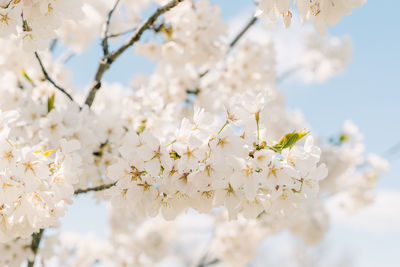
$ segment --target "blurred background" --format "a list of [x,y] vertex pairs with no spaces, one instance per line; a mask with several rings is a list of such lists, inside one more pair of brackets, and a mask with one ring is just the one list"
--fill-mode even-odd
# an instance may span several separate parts
[[[352,215],[343,213],[333,208],[329,211],[331,215],[331,228],[325,241],[319,246],[306,248],[285,232],[267,239],[259,249],[259,253],[252,266],[280,266],[285,257],[291,257],[302,250],[324,259],[324,263],[307,263],[303,266],[329,266],[328,263],[337,263],[336,266],[355,266],[359,267],[380,266],[395,267],[399,266],[398,259],[400,235],[400,75],[400,23],[397,18],[400,8],[400,1],[390,0],[383,1],[369,0],[362,8],[353,10],[353,14],[342,19],[340,23],[329,31],[329,35],[338,36],[349,36],[353,44],[353,59],[344,71],[322,83],[307,83],[300,80],[294,75],[282,81],[280,88],[286,95],[287,106],[291,109],[299,109],[312,127],[312,132],[327,140],[339,132],[345,120],[352,120],[363,134],[367,153],[371,152],[387,157],[391,164],[390,169],[379,181],[374,204]],[[101,237],[106,237],[107,221],[104,204],[98,204],[89,196],[81,196],[76,199],[77,203],[71,207],[67,216],[62,219],[62,230],[83,233],[92,232]],[[67,63],[73,74],[73,82],[78,87],[86,89],[92,78],[102,52],[99,42],[93,44],[84,54],[75,56]],[[104,78],[109,82],[119,81],[128,86],[133,73],[150,73],[154,65],[146,59],[135,55],[132,48],[131,52],[125,53]],[[220,6],[223,17],[233,33],[237,32],[253,12],[253,6],[250,0],[216,0],[210,1]],[[271,30],[271,35],[280,36],[284,42],[278,50],[278,58],[296,47],[296,40],[292,41],[290,32],[279,27]],[[248,32],[248,38],[269,38],[257,32],[259,25]],[[292,32],[301,25],[293,25]],[[268,31],[263,30],[262,34],[268,35]],[[286,71],[283,65],[281,71]]]

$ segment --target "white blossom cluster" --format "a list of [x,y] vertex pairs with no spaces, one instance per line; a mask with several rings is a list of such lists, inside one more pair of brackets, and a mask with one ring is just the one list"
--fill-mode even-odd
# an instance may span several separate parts
[[159,217],[148,220],[137,221],[127,214],[120,214],[117,210],[110,208],[110,216],[111,232],[106,240],[102,239],[90,234],[84,236],[73,233],[61,233],[54,234],[48,237],[45,244],[41,250],[41,254],[46,265],[69,266],[91,266],[99,262],[103,266],[111,267],[126,266],[153,266],[168,256],[171,249],[170,246],[172,242],[179,243],[179,237],[175,223],[168,222]]
[[210,67],[210,63],[220,60],[227,46],[222,42],[221,38],[226,32],[226,27],[223,22],[218,7],[210,4],[208,0],[200,0],[194,3],[188,1],[167,13],[164,23],[160,29],[166,41],[160,45],[156,43],[143,43],[136,47],[138,54],[147,56],[153,59],[161,60],[173,65],[184,65],[189,63],[196,66],[201,66]]
[[[223,266],[245,266],[251,261],[259,244],[265,237],[287,229],[310,245],[321,240],[329,225],[325,204],[325,199],[337,194],[348,194],[352,208],[365,205],[372,199],[374,182],[387,168],[387,162],[376,155],[365,157],[361,135],[353,124],[347,121],[340,136],[329,143],[324,142],[304,129],[311,129],[299,111],[287,110],[283,94],[279,90],[277,43],[273,38],[264,42],[245,40],[231,46],[227,40],[227,28],[222,19],[218,7],[206,0],[184,1],[169,11],[150,28],[157,40],[135,43],[136,53],[155,61],[157,66],[151,75],[134,77],[130,88],[101,81],[101,87],[91,107],[84,105],[84,94],[71,85],[69,72],[64,67],[63,56],[55,60],[47,50],[36,55],[42,59],[41,67],[33,53],[21,51],[20,42],[31,50],[46,47],[48,39],[57,37],[72,52],[82,52],[95,39],[104,33],[107,17],[116,2],[104,0],[67,1],[63,0],[40,0],[0,1],[0,35],[8,38],[0,39],[0,75],[0,266],[18,266],[26,260],[34,260],[30,236],[41,229],[57,226],[58,219],[63,216],[77,191],[105,186],[94,194],[98,201],[110,201],[110,232],[107,240],[65,233],[46,238],[46,245],[39,249],[40,261],[55,266],[153,266],[161,262],[192,264],[204,251],[193,249],[196,253],[188,253],[186,241],[196,238],[181,228],[196,223],[181,218],[194,213],[205,218],[212,233],[203,245],[212,251],[206,251],[205,263],[216,259]],[[322,81],[345,68],[350,59],[351,49],[347,39],[335,39],[309,34],[304,45],[305,51],[298,61],[309,81]],[[364,1],[315,0],[295,1],[303,21],[311,20],[319,31],[326,31],[326,24],[333,25]],[[170,1],[137,1],[121,0],[116,8],[108,30],[109,38],[128,36],[142,19],[141,15],[152,4],[159,6]],[[261,0],[258,7],[268,15],[283,16],[285,24],[290,25],[292,0]],[[66,91],[62,93],[44,73],[42,68]]]
[[330,78],[333,75],[344,70],[351,60],[352,50],[351,42],[348,37],[340,38],[329,38],[325,36],[318,35],[317,33],[307,33],[305,40],[305,52],[300,57],[299,67],[302,71],[302,78],[306,81],[312,81],[323,82]]
[[33,50],[37,48],[44,49],[47,45],[47,40],[56,37],[55,30],[60,27],[64,20],[71,19],[79,19],[82,15],[81,9],[82,1],[74,0],[2,0],[0,3],[0,37],[10,37],[12,34],[20,39],[27,50]]
[[66,208],[66,204],[71,202],[71,198],[73,194],[73,189],[72,184],[76,183],[75,168],[79,167],[80,160],[68,154],[74,151],[74,145],[64,140],[60,147],[56,151],[52,150],[41,150],[41,146],[29,146],[18,142],[19,136],[13,134],[10,128],[10,124],[18,120],[18,113],[9,111],[0,114],[1,128],[0,137],[1,170],[0,174],[2,189],[0,197],[0,214],[1,218],[0,235],[0,241],[5,242],[17,237],[27,238],[34,232],[54,224],[58,217],[64,215]]
[[[231,217],[235,218],[238,213],[243,213],[246,217],[255,218],[262,212],[284,212],[285,208],[317,194],[319,180],[325,178],[327,171],[325,165],[318,165],[320,150],[313,145],[312,137],[308,137],[304,147],[295,146],[289,151],[288,147],[278,151],[273,147],[275,142],[262,135],[264,129],[261,118],[263,114],[261,109],[252,113],[247,110],[227,111],[226,123],[219,128],[214,126],[210,115],[198,109],[192,121],[184,120],[175,138],[170,144],[162,143],[147,131],[139,134],[132,132],[128,133],[120,149],[121,157],[118,162],[108,168],[108,176],[118,183],[115,188],[110,189],[114,206],[129,203],[129,208],[134,207],[135,213],[154,216],[160,211],[165,218],[172,219],[191,206],[201,212],[208,212],[214,207],[225,205]],[[246,129],[241,136],[235,133],[230,124],[239,126],[252,125],[254,129]]]
[[268,16],[278,17],[282,17],[286,27],[290,27],[292,16],[292,11],[295,5],[300,13],[302,22],[304,23],[308,21],[312,22],[317,30],[322,33],[326,33],[328,29],[326,25],[334,26],[341,20],[344,15],[351,15],[352,9],[361,7],[367,0],[299,0],[295,1],[287,0],[259,0],[259,9]]
[[322,161],[331,166],[332,171],[330,171],[327,177],[321,184],[321,188],[322,194],[333,194],[338,193],[346,195],[350,200],[344,205],[349,209],[354,210],[367,204],[373,200],[374,190],[378,177],[388,170],[388,164],[387,160],[375,154],[369,154],[364,158],[364,145],[362,141],[363,138],[356,125],[347,120],[344,125],[341,133],[337,140],[332,140],[333,144],[324,146],[323,151]]
[[6,243],[0,243],[0,254],[1,252],[0,264],[1,266],[12,267],[20,267],[27,259],[32,261],[33,257],[33,253],[31,249],[31,238],[21,239],[23,238],[19,238],[13,240]]
[[[58,37],[75,51],[80,52],[98,35],[108,11],[113,6],[112,2],[103,0],[99,1],[87,0],[83,1],[71,0],[1,0],[0,5],[0,37],[7,37],[14,36],[18,38],[26,49],[31,51],[38,49],[43,50],[46,46],[49,39]],[[187,1],[174,11],[170,12],[170,15],[160,29],[168,40],[162,46],[151,43],[147,44],[146,53],[152,52],[152,58],[161,55],[181,62],[191,58],[193,63],[204,63],[205,59],[210,60],[210,55],[214,57],[224,50],[224,45],[216,40],[214,36],[219,36],[224,29],[217,11],[214,7],[211,10],[207,0],[202,0],[195,2]],[[296,4],[303,22],[310,21],[314,24],[318,31],[323,32],[328,31],[326,25],[335,26],[344,15],[349,15],[353,8],[361,7],[366,0],[304,0],[300,1],[282,0],[260,0],[258,8],[269,17],[282,17],[286,26],[291,24],[293,6]],[[119,11],[118,20],[112,23],[111,28],[116,32],[121,33],[131,29],[130,25],[138,23],[140,19],[140,14],[151,4],[150,0],[140,1],[122,1]],[[160,5],[165,4],[167,1],[155,1]],[[184,10],[183,16],[174,13],[180,13],[179,9]],[[171,25],[176,29],[172,32],[168,29]],[[193,41],[187,44],[188,39]],[[197,19],[198,23],[194,23]]]

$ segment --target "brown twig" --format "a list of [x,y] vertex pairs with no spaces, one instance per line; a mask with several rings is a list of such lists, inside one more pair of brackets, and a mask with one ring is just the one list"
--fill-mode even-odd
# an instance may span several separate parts
[[39,56],[37,52],[35,52],[35,55],[39,63],[44,76],[46,77],[44,78],[48,81],[55,87],[65,95],[72,101],[74,102],[74,100],[70,94],[63,88],[54,82],[54,80],[50,77],[43,64],[40,57]]
[[113,182],[115,183],[101,185],[101,186],[94,187],[90,187],[85,189],[79,189],[75,190],[74,194],[76,195],[90,192],[101,191],[108,189],[116,185],[116,182]]
[[229,48],[228,53],[236,44],[245,34],[258,20],[258,17],[254,16],[248,21],[248,22],[229,44]]
[[34,257],[32,261],[28,261],[28,267],[33,267],[35,262],[36,257],[39,247],[41,241],[43,236],[44,230],[45,229],[39,229],[41,230],[37,233],[33,233],[32,236],[31,249],[34,255]]
[[111,20],[112,16],[118,5],[120,1],[121,0],[116,0],[116,1],[112,9],[109,11],[106,22],[104,25],[104,29],[102,37],[102,41],[103,51],[104,56],[107,56],[109,53],[109,49],[108,38],[109,38],[108,34]]
[[133,32],[138,28],[136,27],[125,31],[123,31],[119,33],[111,34],[108,35],[108,38],[114,38],[119,37],[126,34]]
[[113,62],[123,53],[130,47],[139,41],[144,32],[152,26],[158,18],[160,16],[171,9],[176,6],[185,0],[173,0],[161,7],[160,7],[147,19],[136,29],[132,37],[125,42],[120,48],[104,57],[99,62],[95,77],[88,95],[85,102],[90,108],[95,98],[96,93],[101,87],[101,82],[104,74],[110,67]]

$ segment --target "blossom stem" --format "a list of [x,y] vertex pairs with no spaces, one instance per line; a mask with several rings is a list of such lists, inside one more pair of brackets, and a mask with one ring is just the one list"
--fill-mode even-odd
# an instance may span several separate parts
[[226,121],[224,125],[222,127],[217,134],[218,136],[222,131],[229,123],[229,121]]

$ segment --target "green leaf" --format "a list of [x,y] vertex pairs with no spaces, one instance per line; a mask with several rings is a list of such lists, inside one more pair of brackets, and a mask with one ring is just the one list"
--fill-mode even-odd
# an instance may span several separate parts
[[21,73],[24,77],[26,79],[34,86],[35,85],[33,81],[29,76],[23,68],[21,72]]
[[287,148],[291,149],[295,144],[305,136],[309,134],[309,131],[306,132],[305,129],[302,129],[301,131],[289,133],[285,135],[281,138],[277,144],[269,148],[276,152],[281,153],[282,151],[283,150]]
[[48,111],[49,112],[56,107],[54,105],[55,99],[55,95],[53,92],[52,96],[48,97],[47,103]]
[[142,120],[141,123],[137,129],[137,134],[139,134],[143,133],[146,128],[146,124],[147,120]]

